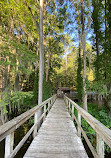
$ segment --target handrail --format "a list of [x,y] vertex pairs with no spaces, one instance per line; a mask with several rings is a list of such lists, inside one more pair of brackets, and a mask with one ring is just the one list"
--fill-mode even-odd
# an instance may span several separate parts
[[[40,104],[39,106],[35,106],[35,107],[27,111],[15,118],[1,126],[0,127],[0,141],[1,141],[5,138],[6,138],[5,145],[5,158],[10,158],[14,157],[19,150],[23,145],[32,132],[34,131],[34,137],[37,133],[37,125],[40,120],[44,117],[45,119],[46,114],[50,109],[54,102],[55,102],[57,95],[55,95],[53,96]],[[34,115],[35,115],[34,120],[34,124],[28,132],[16,147],[13,151],[14,134],[14,131],[19,127],[25,122],[33,116]],[[37,119],[37,114],[38,110],[39,110],[44,107],[44,112],[39,119],[38,121]],[[48,104],[48,108],[46,110],[46,104]]]
[[[80,137],[82,132],[84,138],[85,138],[86,141],[89,146],[90,150],[91,148],[92,153],[94,156],[95,157],[103,158],[104,156],[104,141],[111,149],[111,130],[109,129],[96,119],[90,114],[82,108],[79,106],[73,101],[66,96],[64,96],[64,99],[66,104],[69,108],[70,109],[70,104],[72,104],[72,109],[70,110],[69,110],[72,114],[73,120],[74,118],[77,123],[78,127],[78,134]],[[97,137],[97,153],[92,152],[95,151],[94,150],[93,146],[91,146],[91,143],[86,139],[88,139],[86,135],[81,126],[81,116],[85,119],[90,126],[96,131]],[[74,114],[74,107],[78,112],[78,121],[76,118]]]

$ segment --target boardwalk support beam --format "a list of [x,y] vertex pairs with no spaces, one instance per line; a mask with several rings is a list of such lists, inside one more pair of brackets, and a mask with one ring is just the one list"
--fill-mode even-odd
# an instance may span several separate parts
[[[33,137],[34,139],[37,134],[37,125],[36,125],[33,132]],[[34,125],[37,124],[37,111],[34,115]]]
[[8,158],[12,151],[13,151],[14,137],[14,132],[10,133],[12,134],[7,135],[6,139],[5,140],[5,158]]
[[[5,140],[5,158],[13,158],[24,144],[30,135],[33,133],[33,137],[35,137],[37,134],[37,126],[39,121],[43,120],[43,119],[46,115],[49,109],[46,109],[38,120],[37,119],[37,115],[39,110],[44,108],[44,105],[46,108],[46,104],[51,103],[52,103],[50,107],[52,106],[55,101],[57,97],[57,95],[53,95],[52,97],[46,100],[39,105],[38,105],[27,111],[15,118],[10,121],[9,121],[0,127],[0,140],[1,142],[4,138]],[[32,117],[33,115],[34,117],[34,124],[31,128],[23,138],[13,150],[14,140],[14,131],[21,126],[25,122]]]
[[45,121],[46,113],[46,105],[44,105],[44,119]]
[[[86,111],[82,108],[76,104],[76,103],[66,96],[64,96],[64,99],[67,105],[69,105],[69,102],[73,107],[74,105],[74,109],[76,109],[78,113],[78,120],[76,117],[71,111],[71,106],[69,111],[73,114],[73,118],[76,122],[78,126],[78,136],[81,137],[81,133],[85,140],[92,153],[95,158],[104,158],[104,141],[111,149],[111,130],[109,129],[96,119]],[[85,132],[81,125],[81,117],[94,129],[97,134],[96,136],[97,146],[96,145],[97,152],[89,140],[86,134],[85,133]]]
[[72,104],[72,118],[73,120],[74,110],[74,106]]
[[[78,112],[78,121],[81,126],[81,115],[79,111]],[[78,136],[81,137],[81,130],[79,126],[78,127]]]
[[96,132],[97,145],[97,153],[99,157],[100,158],[104,158],[104,142],[100,135],[97,133]]

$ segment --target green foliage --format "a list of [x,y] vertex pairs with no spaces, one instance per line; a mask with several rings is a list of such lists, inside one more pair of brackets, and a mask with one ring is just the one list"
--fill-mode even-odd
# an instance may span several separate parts
[[10,87],[8,87],[5,92],[5,93],[0,95],[2,95],[0,102],[0,106],[3,110],[3,114],[9,113],[8,112],[6,107],[10,102],[11,96],[11,92]]
[[38,103],[38,73],[36,71],[34,82],[33,95],[34,95],[33,99],[33,103],[36,104]]
[[[92,103],[88,103],[88,112],[94,117],[107,127],[107,128],[111,129],[111,118],[108,114],[108,110],[105,106],[102,110],[98,111],[98,107],[97,105]],[[96,149],[96,134],[94,130],[85,120],[85,119],[82,118],[82,126],[84,130],[91,142]],[[105,149],[109,154],[111,151],[111,150],[105,143]],[[78,104],[81,106],[82,108],[82,104]]]
[[[31,91],[27,92],[17,91],[18,92],[12,91],[9,87],[5,93],[4,92],[3,98],[0,102],[0,106],[3,110],[4,115],[5,114],[8,113],[8,110],[7,110],[10,103],[10,107],[13,109],[14,107],[12,106],[15,106],[15,109],[18,110],[22,111],[23,109],[23,111],[28,109],[32,107],[33,103],[32,105],[33,97],[33,92]],[[18,109],[19,108],[21,109]]]
[[81,121],[82,127],[84,130],[90,141],[94,147],[96,147],[95,144],[96,146],[95,140],[96,136],[96,132],[94,130],[85,120],[85,119],[82,118],[82,123]]
[[32,91],[26,92],[19,91],[17,92],[12,92],[11,97],[11,102],[13,103],[17,103],[18,101],[22,101],[22,98],[23,100],[27,98],[32,99],[33,97],[33,92]]
[[96,53],[96,55],[93,65],[95,73],[95,80],[91,87],[90,88],[95,91],[98,92],[99,95],[105,95],[105,99],[106,105],[110,107],[110,101],[111,99],[110,94],[111,76],[111,38],[111,22],[110,18],[111,12],[111,2],[109,1],[101,1],[94,0],[92,3],[93,10],[92,15],[93,22],[92,23],[93,33],[92,38],[93,44],[93,48]]
[[99,95],[108,95],[107,88],[105,85],[105,82],[104,81],[100,81],[98,82],[94,82],[89,84],[88,89],[92,90],[94,92],[98,92]]
[[51,95],[52,87],[51,89],[52,86],[49,80],[47,83],[44,76],[43,87],[43,101],[51,97]]

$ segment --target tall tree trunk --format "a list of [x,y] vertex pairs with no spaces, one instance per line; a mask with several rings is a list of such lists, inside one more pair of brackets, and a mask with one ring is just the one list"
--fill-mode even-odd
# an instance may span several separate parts
[[[43,81],[44,67],[44,55],[43,40],[43,0],[40,0],[40,26],[39,41],[39,51],[40,49],[39,57],[40,55],[39,60],[39,84],[38,99],[38,104],[39,106],[42,102],[43,90]],[[38,117],[39,119],[42,114],[42,109],[38,111]],[[40,124],[39,123],[38,128],[40,128]]]
[[67,56],[66,54],[65,61],[65,84],[67,88],[67,82],[68,84],[67,79]]
[[[86,83],[86,54],[85,45],[87,44],[84,44],[83,49],[83,107],[87,112],[87,96]],[[86,40],[84,38],[83,38],[83,40]],[[84,41],[83,41],[83,42],[84,42]]]
[[87,112],[87,98],[86,83],[86,39],[84,27],[84,21],[83,6],[83,0],[81,0],[81,17],[82,31],[82,42],[83,56],[83,107]]
[[[96,19],[96,24],[97,26],[95,28],[95,36],[96,34],[95,38],[96,44],[95,42],[97,56],[96,57],[96,79],[98,83],[100,80],[100,65],[99,60],[100,56],[99,49],[99,32],[100,34],[99,29],[98,27],[99,23],[98,19]],[[100,92],[96,92],[98,93],[98,98],[97,96],[98,100],[98,109],[101,109],[102,107],[101,97],[99,93]],[[95,14],[96,12],[99,17],[99,14],[98,7],[97,7],[99,4],[98,0],[95,4],[94,2]]]
[[96,30],[95,34],[96,32],[96,51],[97,55],[96,60],[96,79],[98,82],[100,77],[99,70],[99,48],[98,35],[98,31]]
[[106,51],[108,50],[106,50],[107,36],[107,3],[106,5],[107,1],[108,0],[105,0],[105,48],[104,52],[105,64],[105,73],[104,71],[105,81],[107,77],[107,70],[106,66],[107,62],[107,56]]
[[81,73],[82,69],[81,53],[81,34],[80,27],[81,29],[80,23],[79,12],[77,8],[77,17],[78,15],[77,19],[78,29],[79,43],[78,54],[79,52],[78,57],[78,61],[77,76],[77,85],[78,99],[80,103],[82,100],[82,96],[83,82]]
[[[109,21],[108,19],[109,29],[109,42],[111,39],[111,19],[110,21],[111,17],[111,0],[106,1],[108,2],[107,6],[108,4],[108,15],[109,13],[108,17]],[[111,43],[110,44],[111,46]],[[111,48],[110,47],[110,49],[111,49]]]

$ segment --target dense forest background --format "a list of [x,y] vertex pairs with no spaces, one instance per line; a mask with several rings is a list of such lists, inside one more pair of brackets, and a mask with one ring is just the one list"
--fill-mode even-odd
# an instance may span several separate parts
[[[78,92],[78,98],[80,103],[83,102],[83,108],[88,111],[87,102],[87,93],[91,91],[97,94],[97,105],[98,111],[103,110],[103,115],[107,114],[108,119],[111,114],[111,1],[109,0],[44,0],[43,19],[43,34],[44,56],[44,62],[43,95],[43,100],[49,98],[52,94],[56,93],[58,87],[62,86],[67,87]],[[14,113],[18,114],[30,108],[38,103],[38,92],[39,70],[39,34],[40,30],[39,23],[39,10],[40,8],[39,1],[29,0],[1,0],[0,3],[0,109],[1,123],[5,123],[9,118],[9,114]],[[106,111],[104,111],[105,107]]]
[[[0,0],[0,125],[4,124],[4,123],[36,105],[45,100],[57,92],[58,87],[69,87],[72,92],[77,90],[78,104],[86,110],[111,130],[111,0],[44,0],[43,5],[43,12],[41,12],[40,0]],[[91,142],[95,147],[95,139],[96,135],[94,130],[82,119],[82,126]],[[96,102],[87,103],[87,98],[90,91],[96,98]],[[40,85],[40,81],[43,88],[43,94],[39,87]],[[109,148],[105,145],[106,152],[111,152]],[[41,35],[41,31],[43,31],[43,38]],[[39,90],[42,95],[40,99],[39,95],[40,95]],[[40,78],[40,72],[43,79]]]

